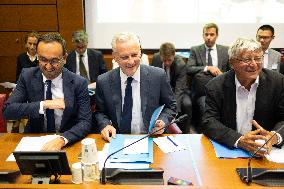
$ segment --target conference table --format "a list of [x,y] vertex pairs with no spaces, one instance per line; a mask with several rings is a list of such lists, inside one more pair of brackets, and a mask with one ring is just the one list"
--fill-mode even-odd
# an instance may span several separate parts
[[[182,134],[174,136],[186,146],[187,150],[166,154],[161,151],[157,145],[154,145],[154,163],[149,166],[153,168],[162,168],[164,171],[164,185],[156,185],[152,186],[148,185],[113,185],[108,183],[104,186],[98,182],[85,182],[82,184],[73,184],[71,181],[71,175],[62,175],[60,179],[61,184],[43,185],[30,184],[31,182],[31,176],[27,175],[19,175],[13,184],[0,184],[0,188],[95,188],[134,188],[136,189],[145,188],[214,188],[218,189],[225,188],[264,188],[264,187],[253,183],[249,186],[242,182],[236,172],[236,167],[247,167],[248,159],[243,159],[239,158],[235,159],[217,159],[213,146],[206,136],[199,134]],[[7,162],[6,159],[14,150],[21,138],[25,136],[40,136],[40,134],[22,134],[8,133],[0,136],[0,170],[18,170],[17,162]],[[66,151],[70,167],[74,163],[79,161],[78,156],[81,150],[81,144],[80,141],[63,149]],[[284,164],[279,164],[271,162],[264,158],[252,159],[252,167],[275,168],[284,168]],[[170,176],[176,177],[182,179],[193,182],[193,186],[179,186],[167,185],[167,181]],[[102,150],[105,143],[99,134],[91,134],[86,137],[95,138],[98,150]]]

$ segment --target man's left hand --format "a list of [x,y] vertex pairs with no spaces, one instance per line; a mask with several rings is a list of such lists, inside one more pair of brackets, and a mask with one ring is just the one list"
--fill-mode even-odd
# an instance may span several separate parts
[[65,144],[65,142],[63,138],[62,137],[58,137],[50,141],[45,144],[44,145],[41,150],[42,151],[60,151],[61,149]]
[[160,131],[157,132],[152,135],[154,135],[163,134],[165,129],[162,129],[160,128],[164,127],[165,123],[161,120],[157,120],[153,129],[152,132],[154,132],[160,129],[161,129]]

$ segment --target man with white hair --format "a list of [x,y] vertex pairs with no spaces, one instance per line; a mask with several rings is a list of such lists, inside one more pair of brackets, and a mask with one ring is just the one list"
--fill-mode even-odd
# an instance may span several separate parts
[[176,114],[176,102],[169,81],[165,72],[163,69],[145,65],[141,65],[141,51],[139,38],[135,34],[127,32],[119,33],[114,36],[112,42],[113,57],[119,65],[119,67],[99,76],[97,81],[96,96],[96,110],[95,115],[99,131],[106,141],[110,141],[111,137],[115,137],[116,133],[127,134],[140,134],[147,133],[149,129],[149,125],[151,117],[154,111],[158,106],[165,105],[152,131],[158,131],[154,134],[161,134],[165,131],[161,128],[169,124]]
[[[239,38],[229,49],[229,60],[232,70],[225,73],[215,78],[206,85],[206,102],[205,113],[203,117],[202,124],[204,134],[211,138],[232,148],[241,148],[253,153],[262,145],[256,140],[268,140],[280,127],[284,122],[284,77],[280,74],[262,67],[263,61],[263,52],[260,43],[253,40]],[[265,150],[261,150],[255,155],[263,156],[271,151],[273,145],[282,145],[284,133],[284,129],[281,129],[264,147]]]

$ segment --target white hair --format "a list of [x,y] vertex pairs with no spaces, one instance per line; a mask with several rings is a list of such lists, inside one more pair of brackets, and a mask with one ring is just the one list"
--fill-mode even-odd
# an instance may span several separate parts
[[116,46],[117,42],[124,42],[131,41],[131,40],[135,42],[140,46],[141,46],[140,43],[139,37],[135,34],[130,32],[123,32],[119,33],[115,34],[115,35],[112,40],[111,44],[113,52],[116,52]]

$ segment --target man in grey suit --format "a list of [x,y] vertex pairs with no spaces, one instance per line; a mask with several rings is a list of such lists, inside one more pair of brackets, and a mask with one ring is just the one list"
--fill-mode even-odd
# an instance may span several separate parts
[[281,57],[281,53],[278,52],[270,48],[269,47],[270,44],[275,37],[274,32],[274,28],[270,25],[263,25],[257,30],[256,39],[257,41],[261,43],[262,49],[264,53],[264,58],[263,67],[268,69],[278,71],[278,73],[280,69]]
[[[176,102],[168,79],[164,70],[163,69],[150,66],[140,65],[141,59],[140,39],[134,33],[125,32],[114,35],[112,42],[113,57],[120,67],[99,76],[97,81],[96,96],[96,110],[95,115],[98,126],[102,136],[105,140],[110,141],[111,137],[115,137],[116,133],[130,133],[134,134],[147,133],[149,128],[150,119],[154,111],[158,106],[165,105],[152,131],[156,131],[164,126],[169,124],[176,114]],[[161,134],[165,131],[163,129],[155,134]]]
[[[260,44],[254,40],[244,39],[240,38],[231,46],[229,51],[230,63],[232,70],[225,73],[220,76],[213,79],[206,86],[206,109],[203,118],[203,130],[204,134],[220,143],[224,144],[231,148],[241,148],[253,153],[262,145],[256,140],[268,140],[284,123],[284,76],[274,71],[262,68],[263,58],[263,52]],[[257,155],[262,156],[270,152],[272,145],[283,145],[284,129],[281,129],[264,147],[265,150],[260,150]]]
[[152,62],[152,66],[163,68],[166,72],[176,99],[177,103],[177,110],[180,115],[187,114],[189,117],[185,123],[180,123],[179,125],[184,133],[189,133],[191,125],[192,105],[190,95],[190,91],[187,85],[187,80],[186,65],[182,57],[178,56],[175,51],[175,47],[172,43],[166,42],[160,45],[159,52],[154,54]]
[[207,82],[213,78],[229,70],[230,68],[228,62],[228,47],[226,46],[216,44],[217,39],[219,30],[217,25],[213,23],[207,23],[203,28],[203,34],[204,44],[199,45],[191,47],[190,52],[190,56],[188,62],[188,73],[192,78],[192,97],[194,109],[193,114],[196,120],[198,125],[197,129],[198,131],[201,120],[201,117],[204,112],[205,104],[205,98],[204,87]]
[[73,32],[72,37],[73,46],[76,48],[68,55],[65,66],[67,69],[75,73],[84,77],[89,81],[90,85],[89,87],[94,88],[95,88],[95,83],[97,79],[98,75],[107,72],[107,71],[103,57],[102,53],[101,52],[94,49],[88,48],[87,49],[88,43],[88,37],[87,33],[83,30],[80,30]]
[[39,63],[39,67],[28,68],[24,68],[20,76],[15,89],[7,101],[5,105],[3,114],[6,119],[19,119],[28,117],[29,121],[25,128],[25,132],[30,133],[62,133],[62,135],[45,144],[42,150],[59,150],[67,144],[73,143],[86,136],[91,131],[91,117],[90,102],[87,87],[87,82],[84,78],[69,71],[62,66],[65,64],[67,54],[65,40],[61,37],[59,33],[47,33],[39,38],[37,48]]

